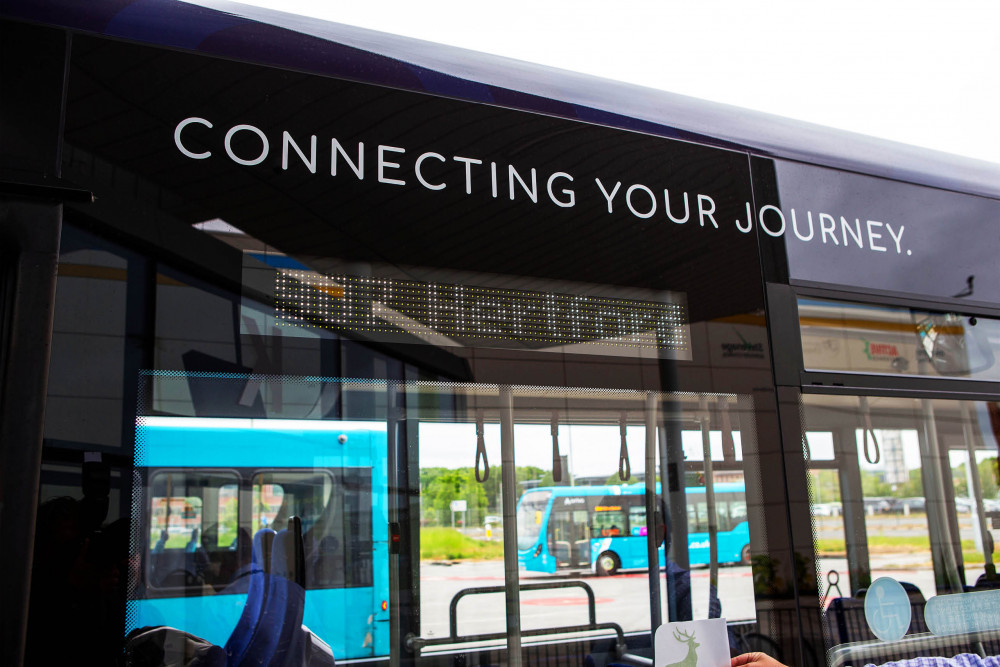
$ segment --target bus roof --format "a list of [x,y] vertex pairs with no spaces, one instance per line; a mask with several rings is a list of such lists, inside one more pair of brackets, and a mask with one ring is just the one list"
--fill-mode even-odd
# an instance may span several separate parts
[[232,468],[236,467],[275,468],[300,467],[312,468],[331,467],[370,467],[373,461],[372,446],[379,443],[384,449],[387,428],[384,422],[261,419],[146,417],[139,419],[136,428],[135,466],[181,468],[215,467]]
[[199,4],[177,0],[149,0],[139,3],[98,0],[82,5],[74,0],[5,0],[1,13],[6,17],[219,56],[569,118],[646,133],[704,143],[968,193],[1000,198],[1000,164],[972,159],[652,89],[505,58],[223,0],[197,0]]

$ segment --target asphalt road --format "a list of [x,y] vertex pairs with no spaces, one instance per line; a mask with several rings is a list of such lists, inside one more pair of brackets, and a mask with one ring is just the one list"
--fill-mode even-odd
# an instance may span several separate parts
[[[504,585],[503,561],[449,563],[421,563],[421,634],[425,637],[444,637],[449,635],[449,605],[454,595],[463,589]],[[597,622],[617,622],[626,632],[649,630],[648,574],[643,571],[623,573],[612,577],[584,576],[550,576],[521,572],[521,583],[561,583],[571,581],[583,581],[593,589],[596,600]],[[549,590],[521,592],[521,627],[525,629],[576,625],[587,623],[586,593],[578,588],[556,588]],[[458,633],[465,635],[506,632],[505,598],[501,592],[463,597],[457,607]],[[719,589],[723,616],[730,621],[753,619],[755,615],[751,570],[746,566],[719,568]],[[928,556],[923,554],[873,555],[873,578],[889,576],[916,584],[928,598],[934,594],[934,580]],[[692,570],[693,609],[695,618],[707,618],[709,573],[707,568]],[[833,569],[839,573],[841,593],[850,595],[846,563],[843,558],[825,558],[818,563],[821,571],[821,592],[825,592],[828,586],[826,573]],[[982,570],[981,566],[967,569],[967,581],[974,581]]]
[[[426,562],[421,566],[421,624],[423,637],[446,637],[449,632],[449,604],[456,593],[468,588],[504,585],[503,561],[461,563],[450,565]],[[597,622],[617,622],[626,632],[649,629],[649,594],[648,573],[642,571],[624,573],[611,577],[601,577],[588,574],[581,576],[552,576],[521,572],[521,583],[558,583],[582,580],[593,589],[596,600]],[[588,622],[587,594],[580,588],[554,588],[550,590],[522,592],[521,597],[521,628],[537,628],[583,624]],[[506,631],[505,599],[502,593],[465,596],[457,606],[458,634],[467,635]],[[719,583],[724,616],[731,620],[754,618],[751,570],[748,566],[720,568]],[[708,606],[709,573],[707,569],[695,569],[692,573],[693,608],[695,618],[707,618]]]

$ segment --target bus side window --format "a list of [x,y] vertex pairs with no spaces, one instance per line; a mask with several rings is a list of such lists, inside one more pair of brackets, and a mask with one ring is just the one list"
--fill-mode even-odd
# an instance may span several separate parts
[[728,532],[735,526],[731,518],[731,504],[730,500],[732,494],[726,494],[718,494],[716,502],[716,508],[717,530],[720,532]]
[[741,523],[747,521],[747,509],[745,500],[735,500],[730,503],[730,514],[731,528],[734,528]]
[[601,511],[593,513],[592,537],[613,537],[622,536],[625,525],[625,516],[623,512],[619,510],[613,511]]
[[707,503],[704,501],[693,501],[689,498],[688,503],[688,533],[703,533],[708,532],[708,524]]
[[267,527],[280,531],[292,516],[298,516],[302,522],[307,588],[338,588],[371,586],[373,578],[372,495],[370,469],[319,469],[308,471],[270,471],[257,473],[253,479],[253,499],[252,526],[254,532]]
[[646,536],[647,532],[646,515],[646,510],[645,506],[630,505],[629,510],[629,534],[632,536]]
[[150,498],[148,554],[146,561],[146,579],[148,584],[156,588],[199,587],[205,584],[215,586],[224,585],[232,572],[239,568],[241,557],[249,562],[249,541],[243,540],[247,549],[239,549],[238,504],[238,480],[235,475],[225,473],[169,470],[157,472],[151,476],[148,493]]

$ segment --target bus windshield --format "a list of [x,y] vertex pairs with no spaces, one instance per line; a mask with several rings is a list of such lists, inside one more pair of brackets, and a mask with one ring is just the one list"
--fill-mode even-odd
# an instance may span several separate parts
[[517,530],[518,548],[522,550],[528,549],[536,543],[541,531],[542,519],[551,494],[550,491],[526,492],[518,505],[517,516]]

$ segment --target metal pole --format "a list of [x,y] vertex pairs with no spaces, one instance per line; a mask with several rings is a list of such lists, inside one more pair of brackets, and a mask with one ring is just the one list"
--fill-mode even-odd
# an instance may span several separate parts
[[971,413],[967,402],[962,401],[961,406],[963,436],[967,447],[969,461],[967,469],[970,493],[974,502],[973,510],[975,517],[973,524],[978,530],[978,547],[983,551],[985,563],[984,570],[990,579],[995,578],[996,570],[993,560],[993,552],[991,540],[988,539],[988,531],[983,504],[983,494],[979,477],[975,454],[975,446],[972,429]]
[[657,395],[653,392],[648,392],[646,397],[645,416],[645,476],[646,538],[648,571],[651,631],[654,635],[662,621],[662,609],[658,561],[659,547],[657,540],[658,531],[655,522],[657,502],[656,483],[656,466],[655,461],[657,433]]
[[[387,440],[386,444],[388,495],[388,517],[390,524],[400,525],[400,513],[401,491],[399,466],[397,420],[399,407],[398,402],[399,397],[395,386],[390,381],[387,385]],[[390,667],[400,667],[403,644],[396,643],[402,636],[402,625],[400,615],[400,555],[391,551],[388,555],[389,565],[389,622],[391,643],[389,661]]]
[[951,593],[962,592],[963,586],[958,571],[958,563],[955,553],[955,539],[952,534],[947,514],[954,509],[946,503],[944,471],[947,467],[947,460],[943,459],[937,434],[936,421],[932,400],[920,399],[921,410],[923,418],[923,428],[917,431],[922,457],[923,488],[926,498],[926,507],[937,589],[939,593],[946,592]]
[[713,590],[718,592],[718,552],[717,533],[718,529],[714,487],[714,476],[713,465],[710,448],[710,416],[707,398],[702,397],[700,403],[701,418],[700,420],[704,461],[706,502],[708,514],[708,525],[710,553],[710,600]]
[[515,471],[513,421],[513,393],[510,385],[501,385],[499,396],[500,400],[499,413],[501,430],[502,498],[504,558],[508,664],[511,667],[522,667],[519,605],[519,572],[517,559],[516,508],[517,485]]

